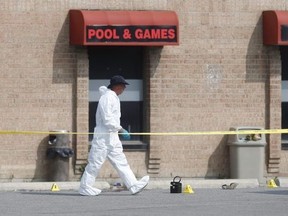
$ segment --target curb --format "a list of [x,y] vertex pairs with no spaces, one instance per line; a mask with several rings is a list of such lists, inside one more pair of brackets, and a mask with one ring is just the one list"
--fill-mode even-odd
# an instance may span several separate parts
[[[78,190],[80,182],[76,182],[6,182],[0,183],[0,191],[8,191],[31,190],[40,191],[43,190],[51,190],[53,184],[56,184],[60,190]],[[192,188],[220,188],[224,184],[238,183],[237,188],[255,188],[260,186],[257,179],[210,179],[182,179],[181,183],[184,188],[186,184],[187,185],[191,185]],[[150,179],[147,189],[165,189],[169,190],[170,188],[171,179]],[[111,184],[107,181],[102,181],[100,180],[95,182],[95,187],[102,189],[111,189]],[[288,180],[284,181],[280,178],[281,186],[288,186]]]

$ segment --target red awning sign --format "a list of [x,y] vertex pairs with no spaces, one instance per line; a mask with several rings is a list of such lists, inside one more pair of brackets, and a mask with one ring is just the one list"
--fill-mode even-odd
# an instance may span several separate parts
[[86,40],[88,43],[93,42],[127,42],[125,43],[134,42],[168,42],[166,43],[173,42],[177,42],[177,30],[176,26],[86,26]]
[[282,45],[287,46],[288,44],[288,11],[280,11],[274,10],[276,11],[270,10],[272,11],[263,11],[263,44],[268,45]]
[[70,10],[70,43],[74,45],[149,45],[153,46],[174,45],[179,45],[178,19],[176,13],[172,11],[106,11],[74,10]]

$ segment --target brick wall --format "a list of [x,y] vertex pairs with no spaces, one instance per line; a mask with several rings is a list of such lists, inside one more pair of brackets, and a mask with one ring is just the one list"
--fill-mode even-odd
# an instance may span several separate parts
[[[0,106],[0,130],[35,131],[48,131],[58,129],[63,129],[72,131],[73,119],[73,106],[75,98],[73,94],[77,65],[75,48],[70,46],[67,39],[68,31],[67,11],[63,8],[52,7],[52,1],[50,7],[46,4],[41,5],[38,1],[3,1],[0,14],[1,20],[0,29],[1,58],[0,75],[0,95],[1,99]],[[45,178],[47,161],[45,156],[48,139],[48,134],[6,135],[1,135],[0,168],[0,179],[41,179]]]
[[[153,9],[172,10],[177,12],[180,24],[180,45],[163,47],[163,49],[147,48],[149,55],[145,68],[148,90],[149,107],[147,107],[147,128],[152,132],[196,131],[227,130],[232,126],[244,125],[276,128],[280,127],[281,96],[280,57],[277,47],[266,47],[262,45],[262,25],[261,14],[263,10],[285,10],[288,3],[284,0],[239,1],[235,0],[224,1],[198,0],[181,1],[171,0],[116,1],[66,0],[43,1],[32,0],[28,1],[2,0],[0,12],[0,62],[0,130],[11,130],[46,131],[60,129],[83,132],[88,131],[88,92],[87,61],[85,48],[79,48],[69,45],[69,29],[68,10],[77,8],[98,9],[151,10]],[[227,136],[202,135],[174,137],[170,136],[151,136],[149,142],[148,162],[146,167],[145,154],[139,153],[141,160],[134,160],[135,153],[128,153],[127,157],[135,171],[140,175],[148,171],[152,176],[167,177],[178,175],[185,177],[229,177],[229,156],[226,144]],[[45,179],[47,134],[11,135],[1,134],[0,149],[0,179]],[[70,165],[82,166],[87,156],[86,135],[70,135],[71,144],[77,153]],[[277,171],[280,161],[279,136],[268,136],[267,161],[277,165],[270,166],[271,171]],[[100,177],[115,176],[110,168],[105,166]]]
[[[161,57],[156,70],[151,73],[151,104],[151,131],[203,131],[228,130],[232,126],[260,126],[266,128],[281,128],[281,73],[279,52],[277,47],[270,48],[262,46],[262,24],[261,15],[262,11],[274,8],[280,9],[284,6],[284,2],[269,2],[259,1],[255,2],[233,1],[226,2],[212,1],[182,1],[180,8],[176,9],[180,19],[180,47],[164,47],[161,53]],[[229,177],[229,159],[226,136],[206,136],[174,137],[151,137],[151,145],[157,145],[161,152],[158,156],[161,160],[159,176],[172,176],[176,175],[200,177]],[[268,145],[266,157],[270,172],[279,172],[280,135],[275,135],[267,136]]]

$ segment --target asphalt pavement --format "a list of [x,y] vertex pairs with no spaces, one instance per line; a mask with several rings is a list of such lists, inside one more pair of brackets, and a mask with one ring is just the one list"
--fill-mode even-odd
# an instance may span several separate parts
[[187,215],[207,216],[214,215],[228,216],[253,215],[269,216],[273,215],[282,216],[287,215],[288,207],[288,188],[278,187],[278,188],[256,187],[258,188],[237,188],[233,190],[224,190],[220,188],[199,188],[193,189],[193,193],[185,193],[171,194],[168,189],[147,189],[136,195],[131,195],[127,190],[121,191],[114,191],[110,189],[105,190],[98,196],[93,197],[81,196],[74,190],[62,190],[55,192],[42,190],[42,191],[33,190],[3,191],[0,192],[0,215],[11,216],[34,216],[39,215],[72,216],[76,215],[87,216],[95,215],[100,216],[117,215],[121,216],[134,215],[164,216]]
[[[183,178],[181,182],[183,190],[189,185],[192,189],[192,193],[170,193],[170,183],[172,179],[158,179],[152,178],[149,183],[146,189],[137,195],[131,195],[129,191],[122,186],[113,186],[120,183],[118,178],[110,181],[97,180],[94,185],[104,191],[98,196],[92,197],[82,196],[78,194],[79,182],[0,182],[0,216],[34,216],[43,215],[68,216],[79,215],[83,216],[134,215],[164,216],[187,215],[207,216],[212,215],[231,216],[250,215],[259,215],[263,216],[280,215],[286,216],[288,211],[288,178],[280,178],[280,187],[270,188],[265,182],[260,184],[257,179],[189,179]],[[222,189],[223,184],[229,185],[236,182],[237,186],[235,189]]]

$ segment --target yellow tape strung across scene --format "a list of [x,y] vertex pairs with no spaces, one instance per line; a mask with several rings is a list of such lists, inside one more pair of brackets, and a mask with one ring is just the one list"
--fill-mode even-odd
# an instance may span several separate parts
[[[205,131],[185,132],[148,132],[130,133],[130,135],[151,136],[181,136],[202,135],[222,135],[243,134],[277,134],[288,133],[288,129],[269,129],[265,130],[247,130],[227,131]],[[1,132],[0,130],[0,134],[8,134],[23,135],[48,134],[63,134],[80,135],[84,135],[93,134],[95,133],[85,132],[79,132],[59,131],[18,131],[6,130],[2,130]],[[106,134],[108,133],[104,133],[102,134]]]

